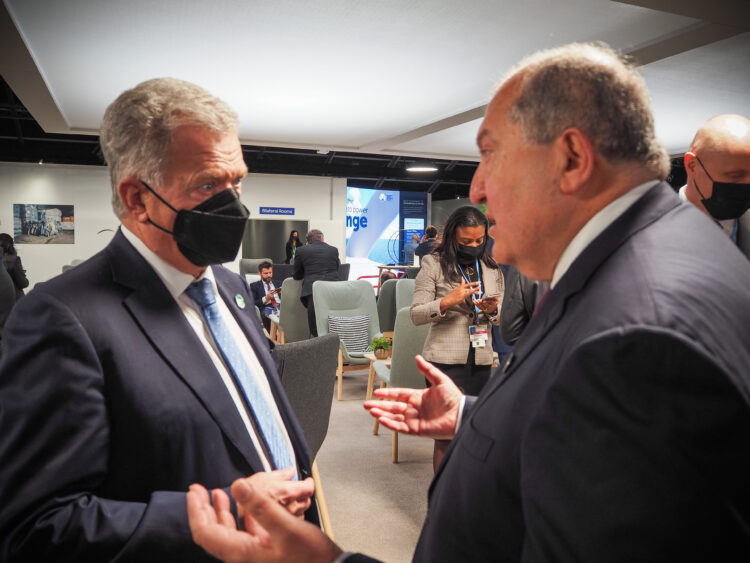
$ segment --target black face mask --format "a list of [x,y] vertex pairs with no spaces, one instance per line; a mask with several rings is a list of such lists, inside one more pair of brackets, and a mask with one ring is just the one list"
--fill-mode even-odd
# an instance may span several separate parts
[[181,253],[192,263],[199,266],[224,263],[233,260],[236,256],[240,246],[249,215],[247,208],[242,204],[236,191],[231,188],[224,189],[192,209],[177,210],[167,202],[143,181],[140,182],[163,203],[177,214],[172,232],[148,219],[149,223],[173,236]]
[[746,212],[750,207],[750,184],[746,183],[715,182],[698,157],[696,155],[696,159],[700,164],[706,174],[713,184],[713,190],[710,198],[705,198],[697,184],[698,183],[694,181],[702,202],[706,209],[714,219],[718,220],[737,219]]
[[483,243],[478,246],[472,246],[457,244],[457,255],[459,259],[470,260],[474,260],[481,256],[483,252],[485,244]]

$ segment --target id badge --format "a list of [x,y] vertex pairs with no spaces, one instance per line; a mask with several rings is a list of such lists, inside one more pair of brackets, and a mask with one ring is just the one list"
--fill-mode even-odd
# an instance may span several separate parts
[[484,348],[489,338],[488,333],[488,329],[486,325],[471,325],[469,328],[469,334],[472,347],[477,348]]

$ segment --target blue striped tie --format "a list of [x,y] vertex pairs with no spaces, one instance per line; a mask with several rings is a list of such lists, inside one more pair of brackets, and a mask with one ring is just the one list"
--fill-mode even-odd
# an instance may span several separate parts
[[274,419],[272,411],[258,386],[220,314],[210,279],[205,278],[191,284],[185,292],[200,308],[206,323],[227,366],[239,383],[248,405],[254,417],[263,439],[271,455],[274,468],[281,469],[293,466],[293,461],[281,430]]

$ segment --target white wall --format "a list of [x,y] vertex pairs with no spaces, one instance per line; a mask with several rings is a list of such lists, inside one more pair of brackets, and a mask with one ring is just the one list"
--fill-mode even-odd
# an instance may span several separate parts
[[[63,204],[74,206],[75,222],[75,244],[69,245],[20,244],[17,248],[32,286],[61,273],[62,266],[76,259],[85,259],[99,251],[111,240],[113,233],[108,231],[96,234],[103,229],[116,229],[119,223],[111,208],[110,200],[111,192],[107,169],[103,167],[12,163],[0,163],[0,232],[13,233],[13,203]],[[338,247],[343,262],[345,255],[345,214],[346,180],[338,178],[268,175],[249,175],[243,182],[242,201],[250,209],[252,218],[266,218],[259,214],[259,206],[294,207],[295,215],[283,217],[309,220],[311,228],[320,228],[326,235],[326,241]],[[227,266],[238,272],[238,261]]]

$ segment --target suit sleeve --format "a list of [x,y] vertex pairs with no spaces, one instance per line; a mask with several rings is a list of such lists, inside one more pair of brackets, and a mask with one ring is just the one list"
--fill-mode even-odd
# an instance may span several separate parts
[[300,254],[301,248],[297,250],[294,262],[293,279],[298,280],[302,280],[304,277],[304,271],[303,260]]
[[117,557],[119,561],[208,561],[206,554],[192,542],[187,522],[185,493],[177,491],[158,491],[138,502],[127,502],[106,496],[110,435],[106,395],[106,377],[91,338],[75,316],[66,306],[42,291],[35,291],[18,303],[6,328],[7,351],[0,368],[0,493],[0,561],[108,561]]
[[539,406],[521,446],[521,492],[526,533],[523,549],[523,561],[597,562],[602,561],[682,561],[733,560],[731,554],[741,552],[738,538],[747,536],[737,512],[747,508],[731,504],[747,492],[746,479],[750,458],[744,438],[749,422],[748,408],[715,360],[695,345],[662,329],[614,330],[585,341],[561,367]]
[[454,312],[449,309],[444,314],[440,314],[440,302],[443,296],[438,296],[438,285],[442,277],[439,261],[433,257],[425,257],[415,281],[415,288],[410,313],[412,322],[416,325],[421,325],[449,319]]
[[264,306],[265,292],[261,284],[255,282],[249,285],[254,303],[258,308],[262,310]]
[[15,262],[14,267],[10,271],[12,277],[16,288],[21,289],[28,288],[29,282],[25,274],[20,257],[17,256]]

